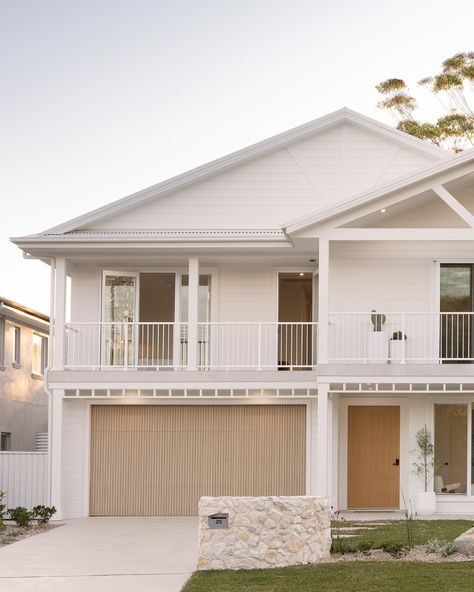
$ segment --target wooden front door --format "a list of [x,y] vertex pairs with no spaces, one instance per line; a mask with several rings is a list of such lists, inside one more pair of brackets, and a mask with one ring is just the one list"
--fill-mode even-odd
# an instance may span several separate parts
[[348,406],[348,508],[352,509],[391,508],[399,508],[400,502],[400,469],[399,465],[400,449],[400,406]]

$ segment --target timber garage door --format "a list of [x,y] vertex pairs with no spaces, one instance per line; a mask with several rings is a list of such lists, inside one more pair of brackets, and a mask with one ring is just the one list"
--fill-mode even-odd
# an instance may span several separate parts
[[305,495],[306,406],[300,405],[93,405],[91,421],[91,463],[90,516],[162,515],[196,515],[199,498],[204,495],[214,496],[227,495]]

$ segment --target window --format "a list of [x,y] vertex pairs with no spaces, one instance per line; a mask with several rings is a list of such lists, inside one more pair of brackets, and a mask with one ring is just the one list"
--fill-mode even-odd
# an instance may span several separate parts
[[5,353],[4,355],[5,349],[5,319],[2,317],[0,317],[0,367],[4,367],[5,363]]
[[13,358],[13,363],[19,365],[21,361],[21,331],[20,327],[14,327],[14,335]]
[[435,404],[435,439],[434,443],[436,454],[435,478],[434,487],[436,493],[467,493],[468,473],[467,469],[468,453],[468,404]]
[[47,339],[42,336],[37,334],[33,334],[32,347],[32,373],[38,375],[43,375],[47,364]]
[[0,451],[10,451],[11,449],[11,433],[5,432],[1,432],[0,447]]

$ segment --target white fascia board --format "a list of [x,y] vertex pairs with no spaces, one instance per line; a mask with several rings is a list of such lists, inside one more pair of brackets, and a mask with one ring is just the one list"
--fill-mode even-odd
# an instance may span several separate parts
[[470,241],[474,240],[474,229],[470,228],[456,228],[454,229],[444,228],[341,228],[337,228],[329,231],[324,236],[330,240],[341,241],[447,241]]
[[113,215],[157,197],[162,197],[177,189],[181,189],[195,182],[200,181],[230,168],[271,152],[277,149],[344,121],[370,129],[375,132],[441,159],[449,158],[449,153],[398,130],[347,108],[343,108],[327,115],[277,135],[176,176],[126,197],[118,200],[42,232],[41,234],[55,233],[60,234],[94,223],[107,216]]
[[405,188],[411,185],[428,179],[451,169],[462,165],[474,160],[474,148],[457,155],[453,156],[419,171],[398,179],[371,191],[359,194],[347,201],[342,202],[332,207],[317,211],[311,215],[300,217],[280,226],[285,233],[290,234],[327,220],[378,199]]

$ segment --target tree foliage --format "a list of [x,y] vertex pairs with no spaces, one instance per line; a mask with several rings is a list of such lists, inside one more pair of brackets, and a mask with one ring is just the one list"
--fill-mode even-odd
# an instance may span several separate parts
[[417,119],[414,114],[418,103],[403,79],[396,78],[390,78],[378,84],[376,88],[383,98],[376,104],[379,108],[389,110],[397,120],[397,129],[424,140],[428,140],[438,146],[444,147],[456,152],[461,152],[464,148],[474,146],[474,52],[466,52],[457,54],[445,60],[441,66],[441,71],[433,76],[425,77],[418,82],[418,86],[428,89],[440,102],[447,114],[441,116],[434,122],[424,122]]

